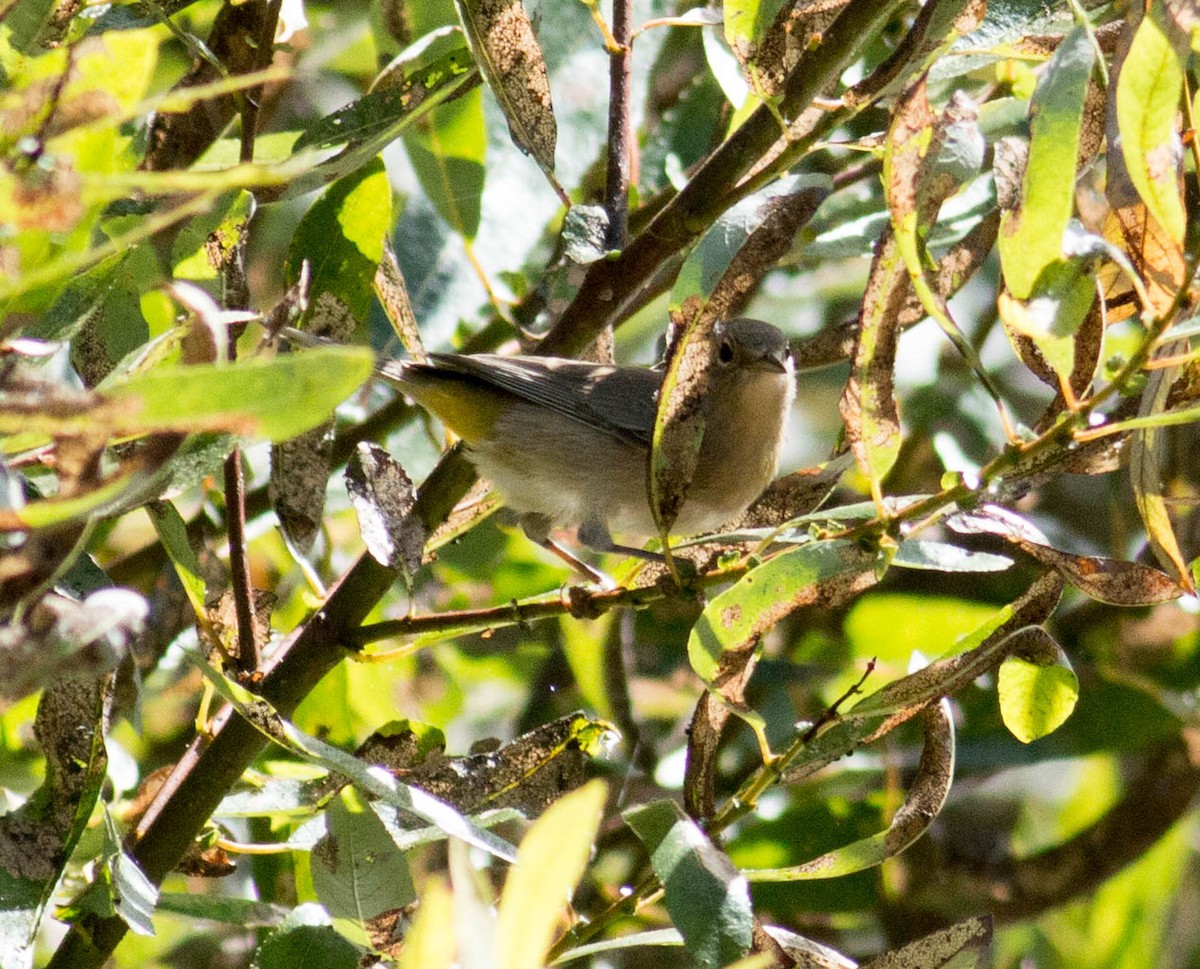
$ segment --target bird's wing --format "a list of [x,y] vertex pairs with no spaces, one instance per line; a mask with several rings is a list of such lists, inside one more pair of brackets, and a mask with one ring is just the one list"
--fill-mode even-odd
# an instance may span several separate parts
[[489,354],[462,355],[431,354],[428,365],[484,382],[524,400],[550,409],[634,444],[648,445],[650,441],[657,409],[656,393],[661,381],[661,375],[639,368],[609,366],[556,358],[509,357]]

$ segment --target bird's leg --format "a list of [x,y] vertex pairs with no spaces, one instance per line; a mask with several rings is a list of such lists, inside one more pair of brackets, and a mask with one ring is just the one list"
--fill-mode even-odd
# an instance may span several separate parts
[[594,519],[582,523],[577,530],[577,537],[580,543],[598,552],[621,554],[661,564],[666,560],[660,553],[615,543],[605,524],[601,521]]
[[549,536],[551,523],[545,515],[527,514],[520,517],[520,524],[527,537],[556,556],[590,581],[606,589],[616,588],[617,584],[613,579],[584,562],[566,548],[553,541]]

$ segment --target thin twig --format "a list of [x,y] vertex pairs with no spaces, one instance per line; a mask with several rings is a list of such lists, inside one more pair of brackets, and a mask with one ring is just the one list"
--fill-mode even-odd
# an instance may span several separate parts
[[615,46],[610,52],[610,94],[608,124],[607,167],[604,204],[609,218],[606,243],[610,250],[621,250],[626,243],[628,234],[628,210],[632,145],[630,123],[631,89],[631,64],[632,0],[613,0],[612,23],[611,33]]

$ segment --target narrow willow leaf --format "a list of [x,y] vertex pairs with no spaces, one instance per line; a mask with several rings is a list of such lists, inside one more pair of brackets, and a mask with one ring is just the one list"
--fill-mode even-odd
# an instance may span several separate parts
[[375,358],[367,347],[324,347],[270,359],[243,360],[231,366],[203,365],[173,368],[160,368],[134,376],[107,389],[105,398],[122,406],[120,416],[114,421],[115,429],[127,433],[175,429],[183,431],[224,430],[281,441],[319,424],[374,371]]
[[607,797],[606,785],[598,779],[566,795],[550,806],[528,831],[520,844],[516,861],[508,874],[499,904],[497,932],[497,957],[499,969],[541,969],[556,927],[563,917],[566,905],[587,865]]
[[1037,629],[1035,638],[1028,639],[1021,652],[1006,657],[998,672],[997,687],[1001,713],[1004,723],[1017,739],[1026,744],[1052,733],[1069,717],[1075,707],[1079,691],[1079,682],[1065,652],[1044,629]]
[[479,79],[461,32],[452,27],[430,33],[399,55],[385,67],[367,95],[315,123],[304,132],[294,145],[294,152],[306,148],[330,148],[342,145],[372,145],[369,157],[395,138],[434,105],[445,102],[469,89]]
[[945,699],[923,710],[924,746],[915,777],[902,805],[895,813],[887,830],[826,853],[809,862],[787,868],[746,870],[744,874],[752,882],[773,882],[833,878],[875,867],[906,849],[926,831],[941,811],[953,780],[955,756],[955,735],[949,702]]
[[860,969],[981,969],[990,964],[988,959],[992,938],[992,922],[989,916],[971,918],[926,936],[863,964]]
[[473,54],[504,113],[513,141],[525,152],[532,155],[542,169],[552,177],[554,168],[557,131],[545,61],[528,14],[520,0],[454,0]]
[[839,407],[849,443],[859,468],[868,480],[877,508],[884,502],[882,483],[897,459],[901,445],[899,408],[895,393],[894,373],[899,334],[899,314],[911,288],[894,232],[888,231],[875,253],[863,300],[858,333],[853,353],[851,373],[839,403]]
[[1186,219],[1178,174],[1181,143],[1175,126],[1183,80],[1183,68],[1179,56],[1153,14],[1148,11],[1141,21],[1121,68],[1117,83],[1116,112],[1122,151],[1129,176],[1153,217],[1165,230],[1176,247],[1183,246]]
[[947,519],[947,524],[956,531],[967,534],[992,534],[1004,539],[1034,558],[1054,569],[1068,581],[1094,599],[1116,605],[1151,605],[1175,599],[1184,594],[1185,589],[1179,582],[1159,570],[1143,564],[1097,556],[1087,556],[1056,549],[1035,526],[1014,513],[996,506],[984,506],[956,514]]
[[722,216],[688,256],[672,290],[671,316],[676,331],[664,373],[651,448],[650,504],[662,534],[668,533],[686,497],[706,430],[704,399],[710,391],[711,346],[709,340],[718,321],[736,317],[757,283],[788,249],[796,232],[812,216],[832,185],[824,176],[793,176],[779,181],[737,204]]
[[108,858],[114,907],[121,918],[135,934],[152,937],[155,933],[152,918],[157,905],[158,889],[147,877],[133,857],[128,852],[107,808],[104,812],[105,850]]
[[924,570],[948,572],[990,572],[1006,570],[1014,564],[1012,559],[1008,557],[964,548],[943,542],[909,539],[902,542],[892,561],[893,566]]
[[753,915],[747,881],[728,858],[673,801],[658,801],[625,813],[625,819],[650,853],[652,867],[664,889],[666,906],[673,923],[683,936],[690,955],[703,967],[724,966],[743,956],[750,945]]
[[639,949],[646,946],[658,946],[681,947],[685,944],[683,937],[676,929],[658,929],[641,932],[635,932],[599,942],[590,943],[571,949],[556,959],[553,965],[565,964],[594,955],[626,949]]
[[201,919],[247,929],[275,927],[282,923],[290,913],[291,908],[283,905],[232,896],[180,891],[159,893],[157,909],[187,918]]
[[161,543],[172,563],[193,609],[199,617],[204,617],[207,595],[207,586],[198,558],[187,537],[186,525],[174,505],[166,501],[149,503],[146,508]]
[[743,576],[737,583],[710,602],[692,629],[688,643],[689,662],[704,681],[711,684],[726,651],[739,650],[755,640],[781,619],[800,606],[835,599],[850,590],[874,583],[878,556],[849,541],[824,541],[803,546],[775,557]]
[[14,965],[33,966],[36,937],[47,905],[81,836],[85,833],[98,801],[106,775],[108,756],[104,740],[104,727],[111,699],[102,678],[92,676],[86,680],[64,675],[49,683],[39,702],[36,726],[38,741],[46,758],[46,776],[41,786],[20,806],[8,811],[0,825],[6,845],[15,853],[0,869],[0,898],[4,899],[0,916],[0,960],[12,960]]
[[[1190,593],[1195,591],[1191,574],[1179,545],[1168,509],[1161,465],[1164,436],[1160,433],[1162,424],[1155,423],[1155,419],[1163,418],[1170,391],[1181,368],[1170,367],[1150,370],[1139,410],[1139,419],[1148,423],[1132,435],[1130,442],[1130,480],[1137,507],[1156,558]],[[1176,343],[1159,351],[1165,354],[1185,349],[1186,344]],[[1200,419],[1197,408],[1191,408],[1193,419]]]
[[359,100],[325,118],[307,130],[296,143],[296,149],[347,146],[342,152],[291,180],[282,198],[296,198],[308,194],[325,184],[357,170],[436,107],[460,96],[479,83],[480,77],[460,33],[453,28],[422,39],[396,58],[401,79],[372,91]]
[[1065,37],[1041,76],[1030,104],[1031,137],[1018,207],[1003,213],[999,243],[1001,263],[1007,288],[1016,299],[1029,299],[1047,267],[1061,259],[1063,234],[1072,215],[1074,203],[1074,180],[1066,174],[1075,172],[1085,97],[1094,61],[1094,49],[1085,31],[1077,27]]

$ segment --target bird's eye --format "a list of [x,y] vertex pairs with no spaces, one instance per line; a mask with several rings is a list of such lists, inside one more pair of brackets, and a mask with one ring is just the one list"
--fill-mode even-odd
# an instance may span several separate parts
[[730,341],[726,340],[721,342],[718,351],[718,360],[722,363],[728,364],[734,359],[734,349]]

